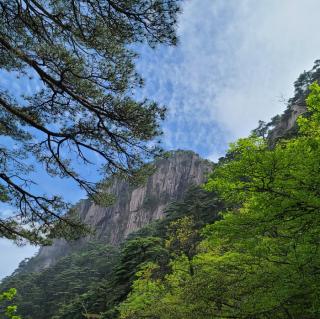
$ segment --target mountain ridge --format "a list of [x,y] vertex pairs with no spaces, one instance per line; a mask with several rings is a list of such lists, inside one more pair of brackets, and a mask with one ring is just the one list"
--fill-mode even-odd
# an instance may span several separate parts
[[91,227],[95,230],[94,234],[73,242],[68,242],[62,239],[56,239],[51,246],[47,246],[41,247],[34,261],[37,265],[37,269],[42,269],[47,268],[55,264],[59,259],[92,240],[117,246],[130,234],[140,229],[153,221],[164,217],[166,208],[170,202],[174,201],[181,200],[186,192],[191,186],[202,184],[205,180],[206,174],[210,172],[213,165],[210,161],[203,159],[197,154],[192,151],[177,150],[169,152],[165,158],[160,158],[155,161],[155,172],[149,176],[144,184],[137,187],[132,187],[128,181],[117,179],[112,182],[108,190],[116,199],[114,203],[107,207],[100,206],[88,199],[80,200],[74,207],[83,222]]

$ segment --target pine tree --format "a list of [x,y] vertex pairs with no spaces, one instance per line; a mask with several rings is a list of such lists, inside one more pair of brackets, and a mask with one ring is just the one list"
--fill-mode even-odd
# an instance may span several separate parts
[[59,225],[78,226],[78,222],[65,215],[67,207],[61,198],[52,195],[44,196],[34,192],[29,186],[34,182],[30,175],[33,169],[31,163],[36,162],[41,164],[49,175],[71,178],[93,198],[97,198],[96,192],[103,186],[91,182],[81,174],[81,165],[94,163],[97,156],[105,178],[118,173],[131,178],[144,161],[158,153],[158,147],[150,147],[149,141],[160,134],[159,121],[165,115],[165,108],[147,100],[138,101],[133,98],[134,90],[142,85],[143,81],[136,72],[134,62],[137,55],[133,49],[135,43],[146,42],[153,47],[158,43],[175,44],[176,38],[174,28],[180,0],[87,0],[83,1],[65,0],[50,1],[46,0],[0,0],[0,68],[3,76],[15,75],[25,82],[34,77],[40,84],[40,89],[18,96],[4,87],[0,88],[0,135],[5,142],[0,149],[0,200],[18,208],[14,218],[0,219],[0,236],[19,241],[23,239],[36,243],[41,242],[49,236],[66,236],[70,229]]

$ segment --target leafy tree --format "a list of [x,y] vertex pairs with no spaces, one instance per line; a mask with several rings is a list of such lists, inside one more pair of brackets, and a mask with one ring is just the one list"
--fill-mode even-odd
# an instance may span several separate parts
[[[320,312],[319,295],[319,242],[316,238],[320,231],[318,186],[319,188],[318,160],[320,153],[320,123],[319,119],[320,109],[320,86],[313,84],[307,101],[309,116],[302,116],[298,119],[299,133],[297,137],[287,141],[281,141],[271,150],[267,141],[255,136],[240,140],[231,146],[230,150],[233,154],[233,159],[224,163],[214,171],[206,187],[216,191],[229,204],[230,210],[224,214],[223,220],[207,228],[208,239],[203,245],[209,251],[198,257],[199,277],[195,281],[194,286],[205,287],[208,275],[214,283],[206,292],[206,298],[211,300],[214,315],[225,317],[232,316],[238,318],[317,318]],[[203,293],[200,298],[205,298]]]
[[319,295],[319,242],[316,238],[320,231],[318,186],[319,188],[318,160],[320,153],[319,125],[320,103],[320,86],[313,84],[307,102],[310,117],[302,117],[298,118],[299,135],[292,140],[279,142],[274,149],[270,149],[265,140],[255,136],[240,140],[231,146],[234,158],[216,169],[209,180],[206,188],[214,190],[232,207],[225,215],[223,220],[207,228],[208,240],[208,253],[203,254],[201,263],[205,264],[210,260],[212,267],[208,267],[202,275],[202,285],[205,285],[205,277],[209,275],[213,282],[218,282],[207,293],[217,310],[214,314],[239,318],[317,318],[320,312]]
[[320,185],[319,168],[320,146],[320,86],[315,83],[310,87],[311,93],[307,99],[308,115],[298,118],[299,134],[294,139],[281,141],[271,149],[266,139],[255,135],[239,140],[230,147],[230,155],[215,168],[206,185],[207,190],[214,190],[225,202],[227,209],[223,214],[223,219],[204,228],[203,235],[207,238],[198,246],[198,252],[191,261],[193,272],[188,271],[190,260],[185,256],[181,255],[171,262],[172,270],[163,280],[154,279],[150,273],[155,266],[150,267],[143,272],[133,285],[134,289],[120,308],[121,318],[135,319],[144,317],[161,319],[178,318],[196,318],[201,319],[224,318],[255,319],[290,319],[294,318],[315,319],[320,317],[320,262],[319,247],[320,221],[319,216],[320,210],[319,191]]
[[172,270],[165,278],[158,278],[153,275],[158,272],[159,265],[151,262],[145,265],[137,274],[137,278],[133,284],[133,289],[124,302],[119,305],[120,319],[137,319],[141,318],[164,319],[168,319],[175,318],[179,319],[194,318],[201,318],[198,311],[193,311],[195,305],[185,300],[185,292],[189,290],[188,286],[193,275],[190,271],[190,260],[182,253],[169,264]]
[[168,229],[168,238],[166,241],[166,247],[178,255],[183,253],[191,259],[194,254],[195,249],[195,245],[199,242],[199,238],[198,231],[194,227],[194,222],[191,217],[186,216],[178,220],[171,222]]
[[160,279],[153,280],[153,273],[158,270],[158,265],[154,263],[150,262],[143,267],[137,274],[138,278],[140,278],[133,283],[133,289],[134,293],[129,294],[128,298],[119,306],[120,318],[128,318],[132,319],[144,317],[151,318],[158,318],[156,308],[155,308],[161,300],[165,291],[165,287]]
[[196,252],[197,245],[200,241],[200,236],[198,230],[194,228],[194,223],[193,219],[188,216],[186,216],[176,221],[171,222],[168,228],[168,238],[166,241],[166,246],[169,251],[171,251],[173,256],[185,256],[189,263],[189,271],[192,276],[194,271],[192,259]]
[[17,306],[15,305],[8,304],[8,302],[11,302],[15,296],[16,294],[16,289],[12,288],[10,288],[10,289],[0,294],[0,314],[2,314],[6,317],[4,318],[13,319],[21,319],[21,317],[15,314],[17,310]]
[[94,199],[103,185],[97,185],[82,175],[82,165],[102,163],[101,170],[106,177],[116,173],[132,177],[145,159],[158,153],[158,147],[151,148],[148,142],[160,133],[158,121],[164,117],[165,108],[147,100],[138,101],[133,98],[134,90],[144,83],[135,70],[134,61],[136,54],[133,49],[136,43],[146,42],[154,47],[157,43],[176,44],[174,28],[180,0],[81,1],[65,0],[52,1],[42,0],[19,0],[15,1],[0,1],[0,68],[3,74],[15,75],[25,81],[31,78],[37,78],[41,88],[17,97],[12,90],[1,87],[0,92],[0,133],[6,144],[0,147],[0,200],[17,207],[16,217],[0,220],[0,236],[19,241],[25,239],[34,243],[42,242],[48,236],[66,236],[69,230],[65,230],[61,225],[79,226],[69,215],[63,215],[67,207],[60,197],[40,195],[30,187],[33,182],[30,172],[34,169],[29,163],[35,160],[42,165],[49,175],[71,178]]
[[163,241],[161,238],[151,237],[139,237],[128,241],[125,243],[123,248],[121,252],[120,263],[115,268],[115,273],[114,286],[120,292],[118,301],[122,301],[126,296],[130,290],[132,282],[135,278],[136,274],[143,265],[151,261],[156,262],[164,267],[167,263],[169,259],[168,252],[164,247]]

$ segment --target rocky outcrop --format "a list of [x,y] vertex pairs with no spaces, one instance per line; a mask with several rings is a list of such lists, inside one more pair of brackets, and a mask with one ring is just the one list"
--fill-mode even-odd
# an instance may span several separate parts
[[306,98],[310,92],[309,88],[312,83],[316,82],[320,85],[320,60],[316,60],[312,69],[308,71],[305,71],[299,75],[298,79],[294,82],[294,96],[288,100],[288,107],[282,115],[278,117],[277,123],[269,123],[273,129],[269,133],[269,138],[272,145],[280,138],[289,138],[296,135],[297,131],[297,126],[296,121],[298,116],[306,112],[307,108],[306,103]]
[[212,163],[206,160],[201,159],[198,155],[190,151],[176,151],[169,154],[168,158],[158,159],[155,163],[155,172],[147,179],[146,183],[139,187],[132,187],[127,181],[119,180],[115,180],[110,187],[109,192],[115,196],[116,200],[112,206],[108,207],[101,207],[89,200],[81,200],[75,207],[81,218],[85,223],[91,226],[95,229],[95,234],[80,241],[69,243],[63,240],[55,240],[52,246],[41,248],[37,257],[37,263],[39,268],[45,268],[55,263],[56,260],[72,251],[74,248],[90,240],[96,240],[113,245],[118,245],[131,233],[150,223],[152,221],[164,217],[166,207],[170,202],[182,199],[185,193],[191,185],[197,185],[203,183],[207,174],[212,168]]
[[297,128],[296,119],[297,121],[298,116],[306,112],[306,105],[305,103],[302,103],[298,104],[294,104],[290,105],[286,111],[281,115],[279,120],[274,127],[269,133],[268,137],[270,141],[274,142],[281,138],[285,137],[289,137],[291,133],[295,133],[295,132]]

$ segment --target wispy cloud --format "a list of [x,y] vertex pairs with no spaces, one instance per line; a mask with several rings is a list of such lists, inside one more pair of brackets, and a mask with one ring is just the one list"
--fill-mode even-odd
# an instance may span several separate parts
[[286,107],[282,100],[291,96],[293,83],[299,74],[305,69],[309,69],[320,54],[320,42],[315,40],[316,32],[320,26],[320,21],[317,17],[320,7],[319,1],[277,0],[260,1],[248,0],[237,1],[211,0],[192,0],[186,2],[179,26],[180,44],[178,48],[163,48],[157,52],[143,51],[139,65],[139,69],[148,81],[144,93],[169,107],[168,117],[164,125],[164,145],[168,148],[185,148],[192,149],[207,157],[219,157],[227,147],[227,143],[241,136],[247,135],[257,124],[258,120],[268,120],[273,116],[283,111]]

